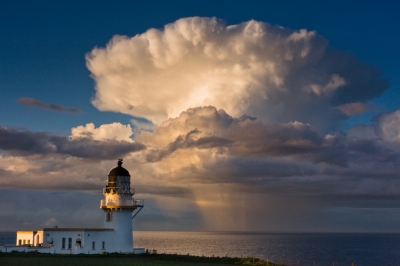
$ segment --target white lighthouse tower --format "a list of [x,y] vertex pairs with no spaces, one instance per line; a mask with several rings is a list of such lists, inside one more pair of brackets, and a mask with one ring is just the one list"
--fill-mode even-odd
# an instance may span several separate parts
[[17,231],[16,246],[8,246],[0,245],[0,252],[8,252],[17,251],[21,252],[30,251],[34,251],[42,253],[75,254],[96,254],[113,252],[132,253],[144,253],[144,249],[133,249],[132,220],[136,215],[144,206],[144,200],[134,200],[133,196],[135,191],[130,186],[130,175],[128,171],[122,167],[122,159],[118,159],[118,166],[114,168],[109,172],[107,185],[103,189],[104,199],[100,201],[100,207],[105,213],[104,224],[104,228],[63,228],[56,226],[52,228],[44,228],[43,230],[31,231]]
[[103,188],[103,192],[105,199],[100,201],[100,207],[105,213],[104,228],[110,228],[114,229],[113,246],[112,248],[117,252],[133,252],[132,219],[132,214],[136,209],[137,211],[135,215],[144,207],[143,200],[134,200],[133,196],[135,193],[134,189],[130,187],[130,174],[126,169],[122,167],[122,159],[118,159],[118,166],[111,170],[108,176],[108,182],[105,188]]

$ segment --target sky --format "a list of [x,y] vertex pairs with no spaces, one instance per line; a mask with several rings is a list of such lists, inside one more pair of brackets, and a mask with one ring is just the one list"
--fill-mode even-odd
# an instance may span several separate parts
[[77,3],[46,1],[11,1],[2,4],[0,11],[0,206],[0,231],[30,230],[57,225],[61,227],[101,227],[105,218],[99,206],[108,173],[120,157],[131,174],[132,187],[136,189],[135,199],[145,199],[145,207],[133,221],[135,230],[255,231],[278,232],[400,232],[400,51],[400,38],[398,32],[400,4],[390,1],[192,1],[84,1]]

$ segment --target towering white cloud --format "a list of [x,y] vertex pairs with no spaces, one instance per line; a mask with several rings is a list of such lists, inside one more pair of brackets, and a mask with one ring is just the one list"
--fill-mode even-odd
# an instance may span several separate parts
[[113,123],[100,125],[97,129],[93,123],[89,123],[84,126],[78,126],[71,129],[71,138],[91,138],[95,140],[100,140],[111,139],[119,141],[124,141],[133,142],[131,136],[133,135],[133,131],[130,125],[124,125],[120,123],[115,122]]
[[110,110],[148,119],[158,124],[170,117],[175,117],[188,108],[209,105],[223,109],[232,116],[239,117],[245,114],[259,118],[266,122],[288,122],[296,120],[305,123],[310,123],[318,129],[331,129],[338,120],[345,118],[348,112],[343,113],[334,107],[346,104],[365,101],[382,93],[388,86],[387,81],[380,78],[379,71],[360,62],[348,55],[328,48],[328,41],[314,31],[300,30],[293,30],[256,21],[250,21],[235,25],[228,25],[215,18],[206,18],[194,17],[181,19],[165,26],[162,30],[152,29],[131,38],[124,36],[115,36],[105,48],[95,48],[86,57],[87,65],[96,82],[96,94],[92,103],[100,110]]

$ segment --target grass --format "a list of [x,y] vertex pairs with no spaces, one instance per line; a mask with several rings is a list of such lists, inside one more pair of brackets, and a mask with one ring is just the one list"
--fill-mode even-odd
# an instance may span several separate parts
[[[139,255],[127,254],[88,255],[83,254],[79,255],[44,254],[34,252],[15,252],[11,253],[0,253],[0,265],[3,266],[13,265],[46,266],[113,266],[154,266],[159,265],[163,266],[182,265],[205,266],[221,265],[225,264],[236,265],[267,265],[267,262],[254,258],[248,258],[206,257],[183,255],[161,254],[143,254]],[[275,266],[277,264],[269,263],[270,266]]]

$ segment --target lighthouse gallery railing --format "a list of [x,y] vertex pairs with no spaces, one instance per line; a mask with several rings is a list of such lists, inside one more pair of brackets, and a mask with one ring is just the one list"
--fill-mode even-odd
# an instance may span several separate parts
[[114,194],[129,194],[133,195],[135,194],[135,190],[134,188],[130,188],[114,187],[107,187],[103,188],[103,194],[109,193]]

